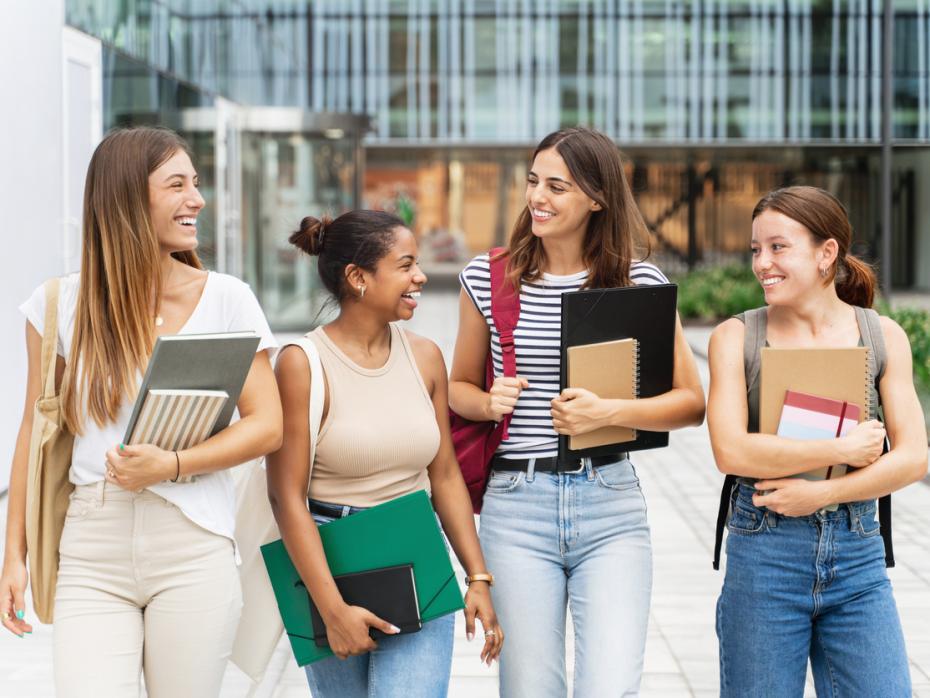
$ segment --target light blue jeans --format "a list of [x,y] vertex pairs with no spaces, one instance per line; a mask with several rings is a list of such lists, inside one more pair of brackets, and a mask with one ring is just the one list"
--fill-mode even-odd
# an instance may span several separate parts
[[912,696],[908,662],[900,623],[884,561],[884,547],[876,517],[874,500],[842,505],[835,511],[803,517],[785,517],[752,504],[753,488],[741,483],[734,490],[728,527],[726,575],[717,608],[717,632],[720,645],[720,677],[722,698],[802,697],[809,659],[818,697],[894,698]]
[[492,594],[496,612],[506,635],[500,665],[500,693],[503,698],[564,698],[567,694],[565,655],[566,608],[570,608],[575,631],[574,698],[635,695],[639,687],[647,629],[652,577],[652,557],[645,503],[633,465],[625,460],[595,468],[588,464],[578,473],[535,473],[532,464],[526,472],[492,471],[484,501],[480,522],[480,541],[489,568],[496,576]]
[[[313,663],[304,668],[313,698],[445,698],[448,692],[455,627],[454,614],[449,614],[423,624],[419,632],[378,639],[376,650],[363,655],[349,657],[343,661],[333,656]],[[319,524],[331,521],[333,517],[314,514],[313,518]],[[347,516],[362,509],[344,506],[342,515]]]

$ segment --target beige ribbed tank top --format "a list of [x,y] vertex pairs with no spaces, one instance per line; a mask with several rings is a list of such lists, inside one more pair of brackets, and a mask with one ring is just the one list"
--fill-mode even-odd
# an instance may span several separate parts
[[386,363],[378,369],[367,369],[353,362],[319,327],[309,335],[318,348],[328,387],[329,407],[327,417],[321,426],[309,487],[309,497],[320,501],[362,507],[369,507],[418,490],[431,491],[426,469],[439,451],[440,436],[433,405],[404,332],[391,323],[391,349]]

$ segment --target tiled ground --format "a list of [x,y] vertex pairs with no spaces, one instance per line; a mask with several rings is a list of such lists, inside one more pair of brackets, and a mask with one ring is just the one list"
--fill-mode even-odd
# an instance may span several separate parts
[[[720,478],[713,466],[706,428],[686,429],[673,435],[670,448],[639,454],[634,458],[648,504],[655,558],[655,581],[641,695],[654,698],[695,696],[708,697],[717,695],[717,654],[714,630],[714,608],[722,577],[710,564]],[[919,483],[895,495],[895,541],[898,567],[890,571],[907,638],[915,695],[930,697],[930,538],[930,487]],[[33,636],[23,640],[0,632],[0,696],[31,698],[52,696],[51,669],[51,627],[39,626]],[[489,698],[497,695],[495,671],[479,665],[478,642],[467,644],[460,619],[457,635],[450,695],[459,698]],[[281,645],[266,682],[251,694],[268,698],[295,698],[309,695],[301,672],[294,664],[285,645]],[[428,311],[430,306],[419,324],[427,335],[438,337],[447,357],[451,352],[454,315]],[[233,668],[229,668],[222,696],[236,698],[249,694],[249,683]],[[691,328],[688,339],[698,348],[706,347],[708,332]],[[5,502],[0,502],[0,515],[5,521]],[[706,364],[699,361],[706,382]]]

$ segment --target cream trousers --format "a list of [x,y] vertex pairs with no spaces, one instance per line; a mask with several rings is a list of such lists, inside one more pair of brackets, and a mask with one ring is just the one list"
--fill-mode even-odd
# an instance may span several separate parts
[[76,488],[69,506],[60,547],[61,558],[55,605],[54,636],[54,671],[57,698],[134,698],[140,695],[140,673],[144,673],[148,698],[209,698],[218,696],[241,610],[242,600],[232,540],[209,532],[190,521],[176,506],[148,491],[136,494],[102,482]]

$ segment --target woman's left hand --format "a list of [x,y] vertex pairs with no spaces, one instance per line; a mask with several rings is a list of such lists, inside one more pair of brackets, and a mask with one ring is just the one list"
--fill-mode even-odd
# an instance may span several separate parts
[[562,391],[560,395],[551,401],[551,413],[555,431],[563,435],[577,435],[586,433],[610,424],[610,411],[607,401],[600,398],[590,391],[579,388],[567,388]]
[[492,660],[499,658],[504,639],[504,634],[498,622],[491,598],[489,585],[482,581],[474,581],[468,588],[465,595],[465,607],[466,631],[469,642],[473,639],[475,631],[475,617],[480,621],[484,632],[485,642],[480,655],[481,661],[490,666]]
[[763,480],[756,482],[755,486],[757,493],[753,495],[753,504],[758,507],[765,507],[774,512],[785,516],[794,517],[806,516],[814,513],[833,503],[830,497],[830,483],[825,480],[813,481],[802,478],[783,478],[771,480]]
[[106,480],[126,490],[138,492],[151,485],[176,478],[177,466],[175,452],[167,451],[152,445],[142,444],[140,445],[127,445],[110,449],[106,455],[106,465],[107,469]]

